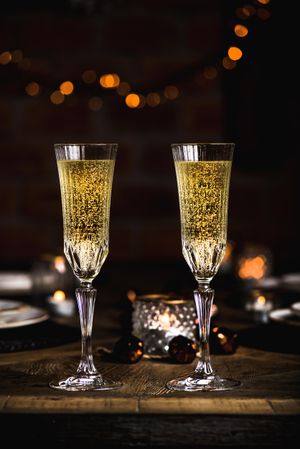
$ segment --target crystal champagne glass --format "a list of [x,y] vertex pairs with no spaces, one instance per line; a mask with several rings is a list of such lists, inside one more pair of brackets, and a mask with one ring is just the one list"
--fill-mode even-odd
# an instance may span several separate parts
[[234,143],[184,143],[182,144],[172,144],[172,149],[177,181],[180,210],[182,247],[183,255],[198,284],[198,288],[194,292],[194,297],[199,324],[200,346],[200,358],[195,370],[189,376],[172,380],[167,383],[168,389],[184,391],[208,391],[229,390],[239,385],[238,381],[221,377],[216,373],[211,364],[209,348],[209,336],[211,309],[215,292],[210,286],[210,282],[217,273],[225,252],[227,237],[227,224],[229,189],[232,160],[234,148]]
[[108,390],[118,388],[121,384],[110,379],[103,377],[97,370],[93,362],[92,343],[92,333],[94,309],[97,291],[91,284],[98,274],[109,252],[109,229],[110,209],[112,185],[117,148],[117,144],[54,144],[60,184],[63,217],[64,239],[64,253],[75,275],[80,282],[80,286],[76,290],[76,298],[78,306],[82,336],[81,351],[81,359],[76,373],[59,381],[51,381],[50,386],[57,389],[73,391]]

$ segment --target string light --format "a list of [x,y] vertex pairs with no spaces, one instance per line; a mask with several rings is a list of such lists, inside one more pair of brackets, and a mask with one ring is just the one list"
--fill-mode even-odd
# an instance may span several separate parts
[[9,64],[11,62],[12,58],[12,54],[8,51],[5,51],[0,54],[0,64],[5,65]]
[[177,98],[179,94],[179,91],[177,87],[173,85],[169,85],[165,87],[164,92],[164,96],[169,100],[173,100]]
[[70,95],[74,91],[74,87],[73,83],[69,81],[64,81],[66,82],[61,83],[59,88],[60,92],[64,95]]
[[160,101],[160,97],[158,93],[149,93],[146,98],[146,103],[151,107],[155,107],[159,105]]
[[[97,74],[95,70],[91,69],[87,69],[82,72],[81,77],[82,81],[87,84],[95,83],[97,79],[102,89],[115,90],[118,95],[125,97],[125,102],[126,106],[132,109],[136,108],[141,109],[146,105],[152,108],[164,103],[168,100],[175,100],[179,95],[179,91],[178,86],[172,85],[167,85],[158,92],[151,92],[145,97],[144,95],[131,92],[131,87],[129,83],[120,79],[119,75],[116,73]],[[213,80],[218,76],[220,69],[231,70],[236,69],[237,63],[243,56],[243,50],[234,44],[229,47],[226,55],[216,61],[215,65],[206,66],[194,76],[194,82],[203,87],[208,81]],[[260,20],[266,20],[270,18],[271,14],[267,8],[272,0],[252,0],[256,7],[247,3],[235,10],[235,16],[244,21],[256,15]],[[13,51],[5,51],[0,54],[0,65],[7,65],[11,62],[16,64],[19,69],[25,71],[31,69],[31,60],[23,54],[22,50],[17,49]],[[58,105],[63,103],[66,96],[70,95],[74,92],[75,86],[72,81],[65,81],[60,84],[59,89],[51,93],[50,97],[50,101],[54,104]],[[236,23],[232,28],[233,36],[240,38],[245,38],[249,32],[249,27],[241,23]],[[41,85],[37,81],[32,81],[26,85],[25,90],[28,95],[33,97],[41,93]],[[103,100],[98,96],[93,96],[88,100],[87,105],[90,110],[95,112],[100,110],[103,105]],[[70,105],[76,102],[76,97],[67,102]]]
[[137,108],[139,106],[140,102],[140,100],[139,95],[138,95],[134,93],[131,93],[126,96],[125,101],[126,105],[130,108]]
[[102,87],[107,89],[116,88],[118,87],[120,83],[120,79],[118,75],[115,73],[111,73],[113,74],[106,74],[101,76],[99,82]]
[[229,58],[233,61],[237,61],[237,60],[241,59],[241,58],[243,54],[242,50],[239,48],[234,46],[230,46],[228,50],[228,54]]
[[39,94],[40,92],[40,87],[38,83],[33,81],[33,82],[28,83],[25,88],[26,93],[30,96],[35,96]]
[[236,24],[234,28],[234,32],[237,36],[242,38],[247,36],[248,34],[248,28],[245,26],[240,24]]
[[65,98],[63,94],[60,91],[56,90],[50,96],[50,100],[53,104],[58,105],[63,103]]

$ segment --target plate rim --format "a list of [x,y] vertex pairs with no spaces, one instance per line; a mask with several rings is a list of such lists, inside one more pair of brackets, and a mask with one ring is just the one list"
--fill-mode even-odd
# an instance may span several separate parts
[[[39,312],[40,314],[41,315],[35,317],[26,319],[19,321],[11,321],[7,323],[3,322],[0,321],[0,329],[4,329],[11,328],[20,327],[29,325],[34,324],[48,320],[50,317],[49,313],[45,310],[39,307],[32,306],[28,304],[29,310],[34,311],[32,310]],[[14,317],[16,317],[18,313],[14,313]],[[20,313],[24,313],[24,311],[20,311]]]
[[274,313],[284,313],[286,317],[293,316],[294,313],[293,312],[290,308],[278,308],[280,309],[275,309],[269,312],[269,318],[274,322],[291,325],[294,326],[299,327],[300,325],[300,320],[298,321],[293,320],[291,319],[287,319],[283,317],[274,317]]

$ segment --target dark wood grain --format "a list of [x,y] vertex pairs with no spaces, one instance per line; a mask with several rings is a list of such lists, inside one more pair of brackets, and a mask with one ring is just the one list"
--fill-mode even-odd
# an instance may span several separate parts
[[[172,392],[165,387],[169,379],[186,374],[195,368],[196,360],[191,365],[175,365],[163,360],[151,360],[143,358],[139,363],[132,365],[111,363],[103,360],[97,351],[98,346],[112,346],[113,339],[99,339],[94,340],[95,363],[101,373],[124,383],[122,389],[110,392],[79,393],[63,392],[50,389],[49,380],[74,372],[80,357],[80,341],[55,348],[0,354],[0,394],[1,432],[4,438],[17,442],[21,434],[31,446],[46,441],[59,447],[73,446],[98,447],[101,441],[101,447],[164,447],[168,446],[185,448],[208,447],[276,447],[293,445],[300,422],[300,355],[267,351],[240,345],[236,353],[229,356],[213,356],[214,367],[222,374],[240,379],[243,385],[234,391],[207,393],[184,393]],[[11,435],[9,429],[15,425],[21,432]],[[36,431],[29,434],[28,429],[33,423]]]

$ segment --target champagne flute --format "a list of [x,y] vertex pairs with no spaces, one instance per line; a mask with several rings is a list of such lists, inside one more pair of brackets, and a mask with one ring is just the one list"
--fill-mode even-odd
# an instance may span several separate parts
[[169,389],[183,391],[208,391],[229,390],[239,385],[238,381],[221,377],[217,375],[211,364],[209,348],[209,334],[211,310],[215,291],[210,287],[210,282],[217,273],[225,252],[227,236],[227,226],[228,204],[230,177],[234,147],[234,143],[185,143],[181,144],[171,144],[176,173],[180,208],[182,249],[183,255],[198,284],[198,288],[194,292],[194,297],[199,324],[200,346],[200,359],[195,370],[189,376],[172,380],[167,383]]
[[111,195],[112,185],[117,148],[117,144],[68,144],[54,144],[59,177],[62,205],[64,236],[64,252],[74,274],[80,280],[80,287],[75,290],[79,313],[81,329],[81,358],[76,374],[58,381],[51,381],[50,386],[57,389],[72,391],[108,390],[118,388],[122,385],[110,379],[103,377],[97,370],[93,362],[92,343],[92,333],[94,309],[97,291],[91,284],[98,274],[109,252],[109,226]]

